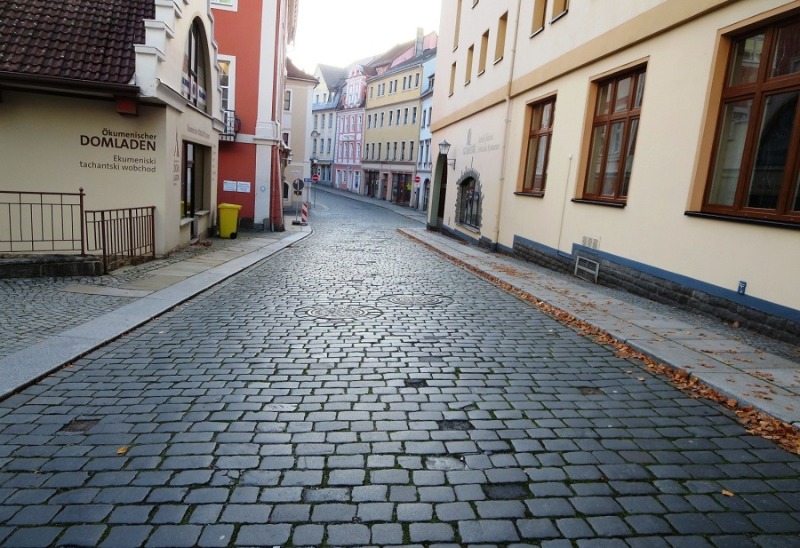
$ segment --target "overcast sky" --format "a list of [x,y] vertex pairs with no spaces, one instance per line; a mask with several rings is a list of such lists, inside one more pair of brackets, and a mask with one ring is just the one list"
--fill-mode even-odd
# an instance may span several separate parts
[[422,27],[426,33],[439,30],[440,0],[299,0],[298,25],[294,45],[289,47],[288,55],[296,65],[311,75],[318,63],[342,67],[359,59],[384,52],[392,46],[415,39],[417,27]]

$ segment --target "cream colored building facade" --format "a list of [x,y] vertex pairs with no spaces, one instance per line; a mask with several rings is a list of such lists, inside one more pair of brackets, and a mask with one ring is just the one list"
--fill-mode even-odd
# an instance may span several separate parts
[[[283,119],[284,142],[290,150],[290,158],[284,170],[283,191],[283,207],[295,207],[297,202],[308,201],[309,191],[306,187],[310,186],[311,180],[311,156],[308,149],[309,141],[307,137],[312,131],[312,96],[318,82],[314,77],[302,72],[292,64],[289,68],[286,84]],[[303,194],[299,195],[295,194],[292,183],[298,180],[303,181]]]
[[[455,161],[455,170],[438,158],[436,196],[429,212],[429,222],[466,239],[492,246],[543,264],[571,271],[578,255],[599,263],[601,281],[666,301],[697,306],[731,321],[766,324],[765,331],[797,334],[800,323],[800,199],[797,187],[799,136],[794,108],[798,91],[800,2],[769,0],[617,0],[613,2],[481,0],[443,1],[441,20],[455,22],[441,28],[434,103],[433,146],[445,140],[452,144],[448,158]],[[774,120],[778,130],[759,122]],[[438,191],[444,187],[440,211]]]
[[145,42],[135,46],[135,77],[128,85],[105,85],[23,75],[3,82],[0,107],[0,163],[3,167],[1,190],[45,192],[75,192],[84,188],[86,210],[155,206],[155,252],[161,255],[207,233],[215,223],[218,134],[222,126],[212,19],[207,0],[156,0],[154,19],[144,20]]

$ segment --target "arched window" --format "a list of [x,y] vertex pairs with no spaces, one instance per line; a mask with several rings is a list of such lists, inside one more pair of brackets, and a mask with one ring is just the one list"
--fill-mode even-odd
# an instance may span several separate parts
[[204,111],[208,109],[207,95],[209,70],[207,44],[204,29],[200,20],[194,20],[188,36],[185,52],[181,91],[182,95],[193,105]]
[[480,185],[476,179],[470,177],[462,181],[459,185],[457,209],[457,222],[479,230],[481,223],[481,212],[482,194],[480,190]]

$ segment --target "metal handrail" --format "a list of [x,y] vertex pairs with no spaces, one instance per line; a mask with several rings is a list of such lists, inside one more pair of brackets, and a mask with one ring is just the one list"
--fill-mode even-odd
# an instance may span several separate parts
[[139,258],[155,259],[155,206],[129,208],[86,211],[86,225],[88,233],[88,244],[91,250],[101,251],[102,255],[104,274],[122,265],[133,262]]
[[81,187],[78,193],[37,192],[23,191],[0,191],[0,252],[17,253],[27,253],[79,251],[82,257],[86,254],[84,224],[84,191]]

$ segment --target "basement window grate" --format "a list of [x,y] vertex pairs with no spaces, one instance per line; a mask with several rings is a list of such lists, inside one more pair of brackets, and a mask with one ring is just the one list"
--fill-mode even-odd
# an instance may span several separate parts
[[583,256],[576,256],[574,271],[574,276],[597,283],[599,274],[600,263]]

